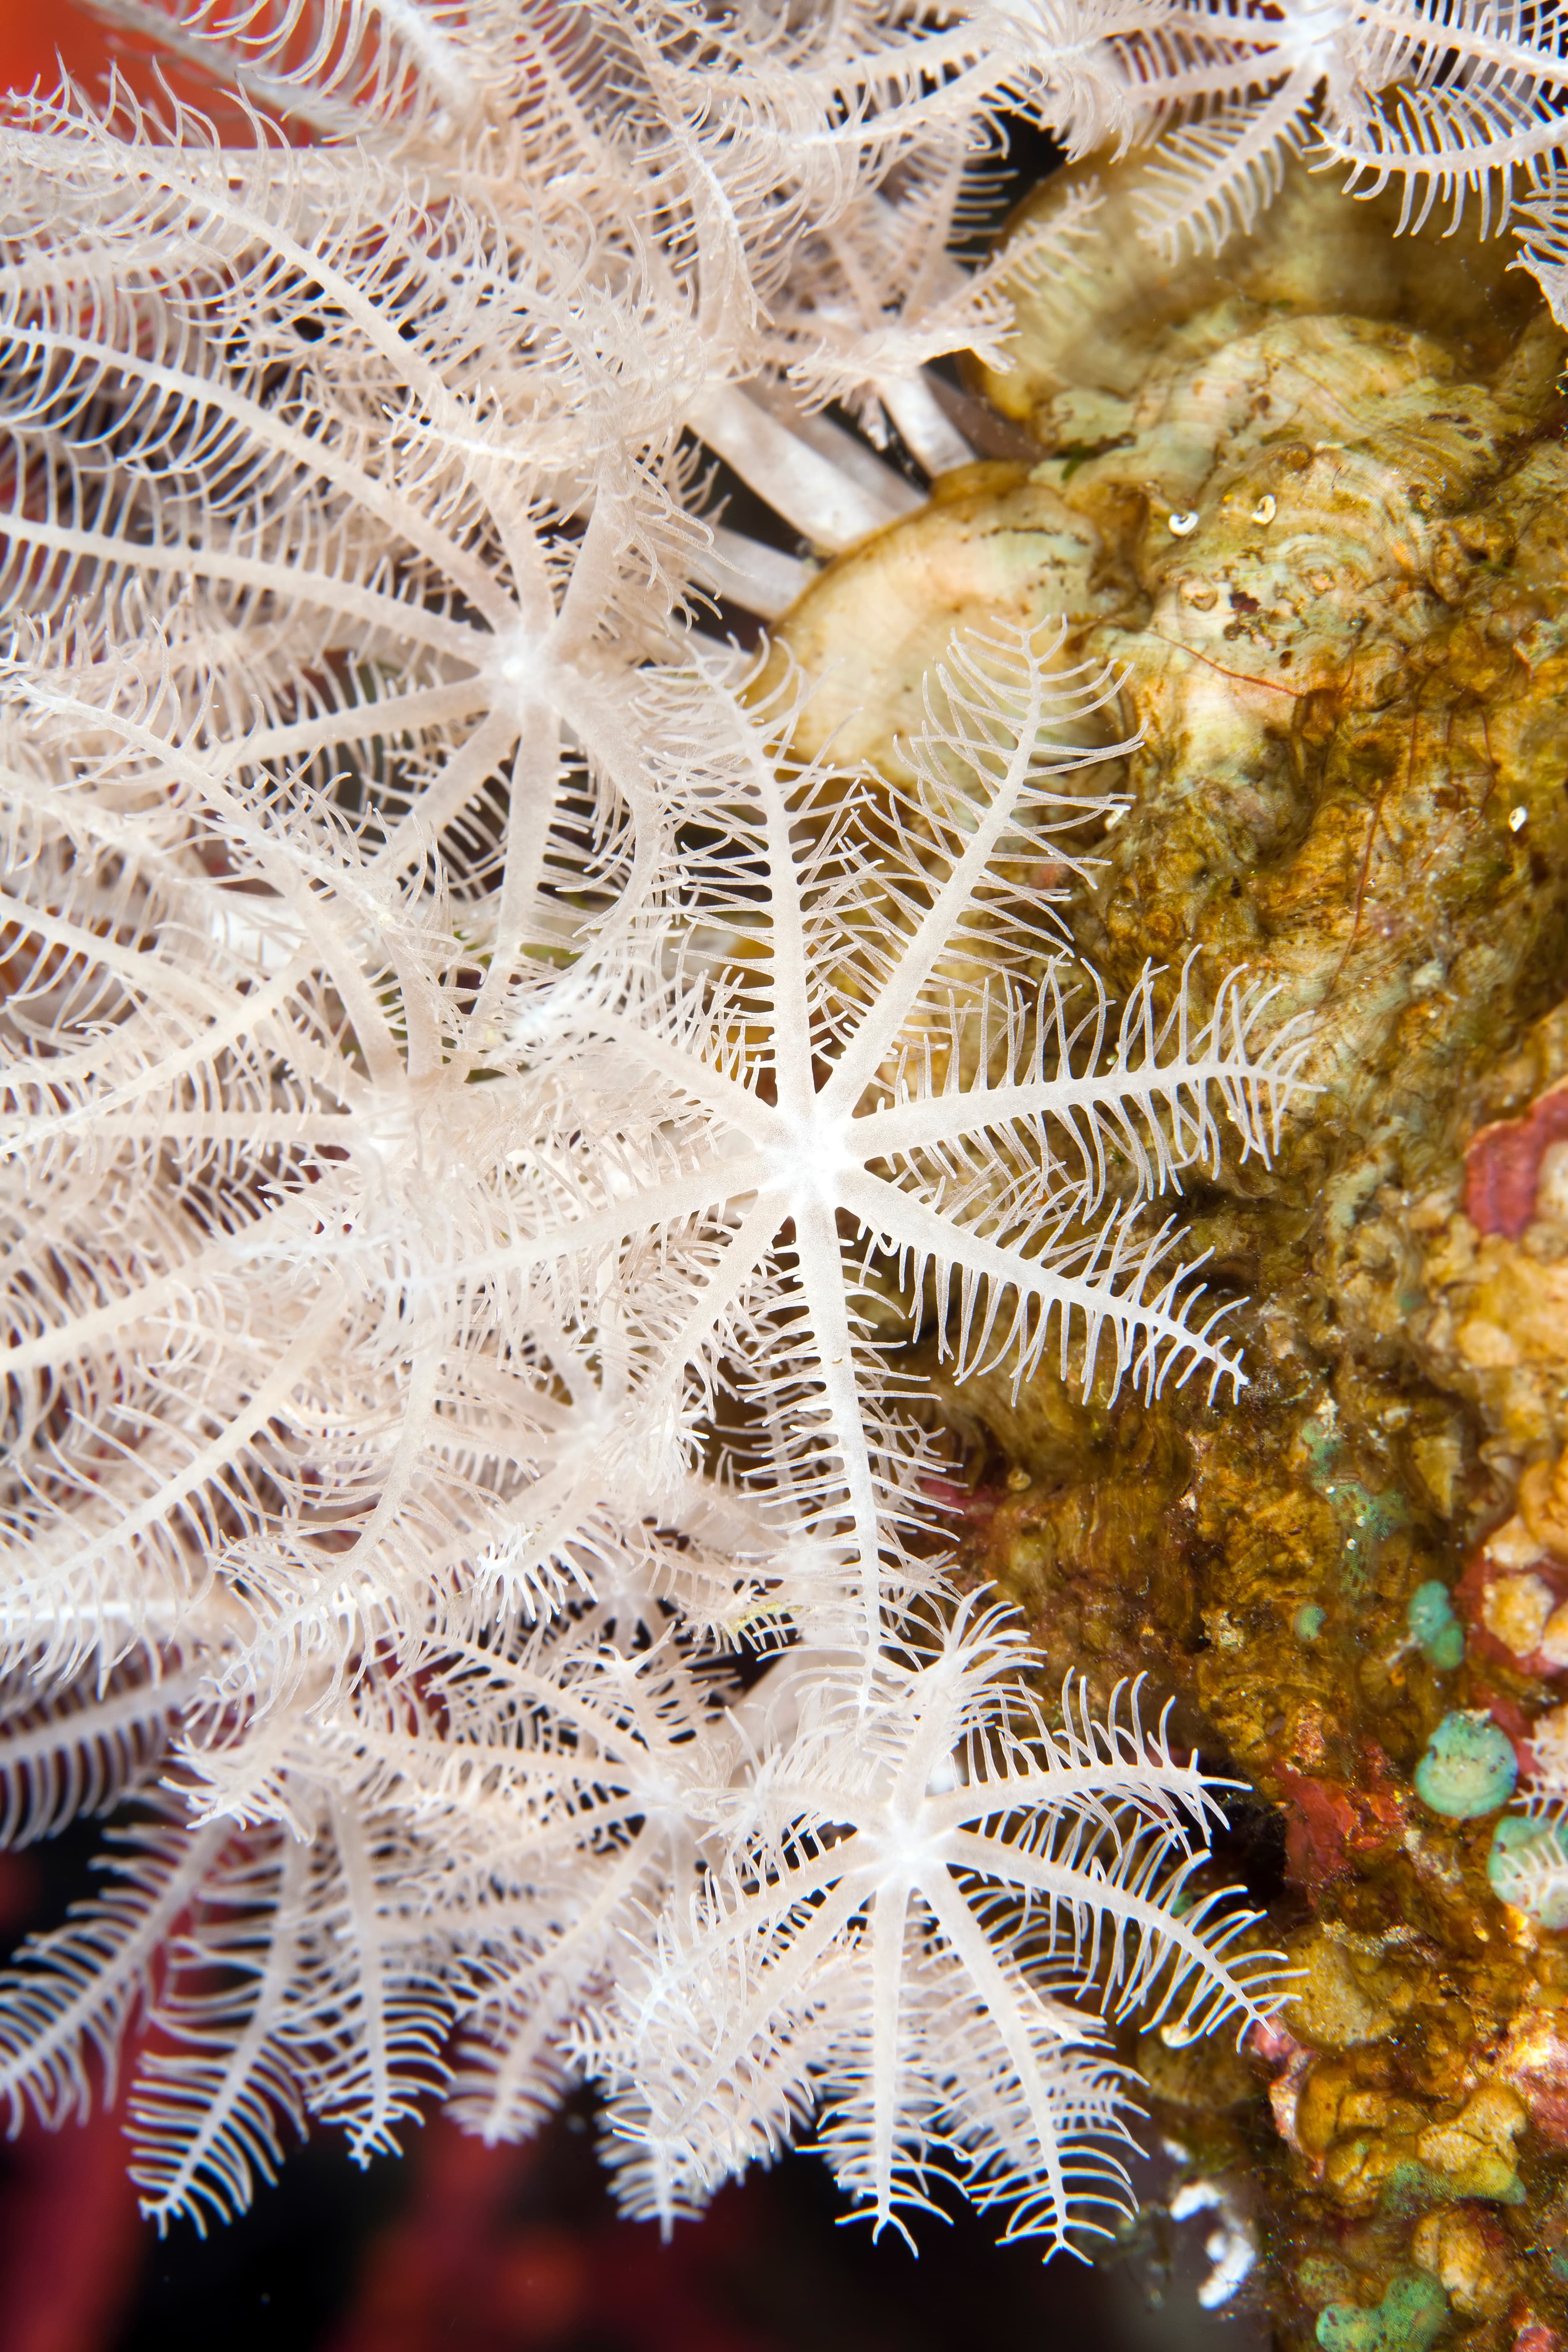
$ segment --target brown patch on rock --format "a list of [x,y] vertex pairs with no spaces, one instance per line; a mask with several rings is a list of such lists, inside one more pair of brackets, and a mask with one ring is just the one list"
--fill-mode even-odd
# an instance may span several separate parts
[[1550,1146],[1568,1138],[1568,1087],[1556,1087],[1539,1097],[1524,1118],[1489,1123],[1478,1131],[1466,1150],[1463,1210],[1479,1233],[1518,1240],[1537,1215],[1537,1189],[1542,1162]]

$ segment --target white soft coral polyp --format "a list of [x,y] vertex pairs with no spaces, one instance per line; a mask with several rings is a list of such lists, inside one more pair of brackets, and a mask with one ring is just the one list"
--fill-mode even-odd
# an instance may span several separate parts
[[[310,2116],[342,2126],[364,2161],[434,2100],[492,2140],[533,2130],[574,2080],[598,2084],[623,2200],[667,2221],[810,2127],[858,2210],[896,2227],[947,2179],[1048,2246],[1076,2243],[1126,2200],[1124,2082],[1104,2053],[1108,2013],[1133,2005],[1184,2032],[1258,2015],[1274,1980],[1242,1910],[1190,1885],[1214,1800],[1130,1706],[1047,1720],[1016,1633],[951,1591],[938,1472],[952,1465],[910,1340],[927,1334],[949,1370],[1234,1391],[1247,1373],[1165,1222],[1185,1171],[1269,1151],[1300,1049],[1240,976],[1146,978],[1119,1011],[1063,952],[1052,896],[1089,872],[1082,828],[1113,804],[1081,725],[1118,691],[1046,629],[957,638],[923,684],[902,786],[793,754],[799,681],[773,695],[711,625],[710,588],[776,613],[816,556],[920,501],[905,475],[819,409],[831,398],[934,467],[966,455],[925,367],[954,350],[998,357],[1010,320],[998,275],[952,255],[1004,111],[1021,105],[1085,138],[1139,126],[1125,43],[1178,20],[1165,5],[782,7],[671,0],[585,7],[111,3],[254,110],[232,149],[195,115],[19,100],[0,132],[0,876],[5,892],[0,1055],[5,1400],[0,1819],[16,1840],[125,1801],[100,1894],[22,1953],[0,1987],[0,2100],[53,2121],[84,2110],[131,2051],[133,2170],[158,2226],[239,2210]],[[800,555],[711,525],[704,436],[811,541]]]

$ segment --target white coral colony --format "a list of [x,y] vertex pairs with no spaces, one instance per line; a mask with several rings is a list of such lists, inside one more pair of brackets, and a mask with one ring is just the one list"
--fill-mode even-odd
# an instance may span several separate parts
[[[1363,175],[1527,208],[1552,289],[1557,20],[1510,2],[1305,11],[1136,5],[470,5],[105,0],[249,116],[226,145],[195,112],[17,100],[0,136],[3,963],[5,1461],[4,1828],[18,1841],[132,1798],[100,1897],[24,1953],[0,1997],[0,2093],[57,2122],[100,2095],[139,2019],[160,2026],[130,2094],[134,2174],[158,2222],[235,2212],[309,2116],[341,2123],[363,2159],[433,2097],[490,2138],[521,2136],[584,2075],[604,2093],[607,2152],[629,2210],[669,2219],[805,2127],[878,2227],[953,2181],[1050,2249],[1098,2230],[1131,2193],[1113,2148],[1128,2107],[1106,2021],[1133,2007],[1176,2034],[1258,2015],[1270,1983],[1240,1911],[1191,1877],[1214,1799],[1135,1711],[1041,1713],[1016,1631],[949,1590],[914,1336],[951,1370],[1233,1391],[1246,1373],[1151,1204],[1192,1163],[1268,1150],[1299,1052],[1237,975],[1211,979],[1203,1018],[1148,984],[1118,1011],[1059,950],[1051,908],[1113,802],[1116,678],[1064,666],[1058,632],[996,625],[956,639],[927,676],[898,784],[791,750],[800,685],[769,686],[712,630],[712,591],[765,621],[792,602],[805,563],[705,519],[704,442],[826,554],[919,502],[882,456],[890,424],[930,474],[968,457],[925,364],[960,349],[999,365],[1010,316],[994,276],[950,258],[992,122],[1023,108],[1079,146],[1170,128],[1167,243],[1247,221],[1302,125]],[[1069,247],[1092,194],[1041,233],[1038,270]]]

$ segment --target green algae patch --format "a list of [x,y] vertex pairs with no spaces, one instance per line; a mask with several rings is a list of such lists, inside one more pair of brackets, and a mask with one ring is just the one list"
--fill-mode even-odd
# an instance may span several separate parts
[[1315,2338],[1323,2352],[1426,2352],[1447,2323],[1447,2302],[1441,2287],[1430,2276],[1413,2271],[1396,2274],[1380,2305],[1367,2307],[1334,2303],[1320,2313]]
[[1436,1670],[1444,1672],[1455,1670],[1463,1661],[1465,1647],[1464,1632],[1454,1616],[1448,1587],[1439,1579],[1428,1579],[1416,1588],[1406,1605],[1406,1622],[1411,1638]]
[[1416,1792],[1430,1810],[1454,1821],[1476,1818],[1500,1808],[1512,1795],[1519,1769],[1511,1742],[1484,1711],[1454,1711],[1444,1717],[1432,1735],[1414,1773]]

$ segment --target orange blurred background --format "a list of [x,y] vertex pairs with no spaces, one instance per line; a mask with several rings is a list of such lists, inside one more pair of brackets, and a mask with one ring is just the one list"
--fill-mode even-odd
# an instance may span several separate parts
[[104,31],[87,13],[65,0],[0,0],[0,87],[23,90],[37,82],[47,90],[54,86],[60,59],[73,77],[95,79],[103,70],[106,52]]

